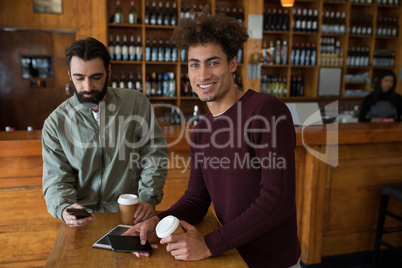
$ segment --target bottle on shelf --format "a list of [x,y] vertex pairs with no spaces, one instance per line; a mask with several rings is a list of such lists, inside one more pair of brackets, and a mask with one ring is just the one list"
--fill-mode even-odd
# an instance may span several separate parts
[[142,59],[142,45],[141,38],[140,34],[137,38],[137,42],[135,48],[135,57],[137,61],[141,61]]
[[145,61],[151,61],[151,47],[149,39],[149,37],[146,38],[145,53]]
[[119,87],[122,88],[126,88],[126,85],[124,71],[123,73],[122,71],[120,80],[119,85]]
[[160,0],[159,5],[158,12],[156,18],[156,25],[164,25],[164,17],[163,4]]
[[118,86],[117,76],[115,72],[113,75],[111,86],[113,88],[117,88]]
[[174,77],[174,73],[173,72],[169,72],[168,75],[168,80],[169,78],[168,82],[169,88],[168,86],[169,97],[175,97],[176,95],[176,81]]
[[171,25],[171,18],[170,3],[168,2],[166,2],[165,7],[165,13],[163,17],[163,25],[167,26]]
[[129,74],[129,78],[127,82],[127,88],[130,89],[134,89],[135,83],[134,85],[133,74],[131,71]]
[[151,52],[151,61],[155,62],[158,61],[158,50],[156,38],[154,38],[152,43]]
[[138,22],[138,17],[137,12],[135,6],[134,0],[131,0],[130,3],[129,20],[129,24],[137,24]]
[[269,60],[269,64],[272,65],[275,63],[275,49],[273,41],[270,41],[269,50],[269,56],[268,54]]
[[114,49],[113,36],[111,35],[110,34],[108,46],[109,48],[109,53],[112,61],[113,59],[114,61]]
[[144,24],[148,25],[149,23],[150,25],[150,14],[149,1],[147,0],[146,2],[145,11]]
[[280,54],[281,62],[282,65],[286,65],[287,63],[288,51],[287,42],[285,39],[282,44],[281,51],[281,56]]
[[173,62],[177,62],[178,57],[178,53],[177,48],[175,44],[172,44],[172,52],[171,61]]
[[284,13],[282,21],[282,31],[289,31],[289,16],[288,9],[286,9],[285,8]]
[[151,73],[150,84],[151,85],[150,92],[150,96],[156,96],[157,92],[157,86],[156,73],[154,72]]
[[120,37],[118,34],[116,37],[116,42],[114,48],[114,58],[115,60],[120,61],[122,58],[122,48],[120,42]]
[[134,41],[134,37],[132,34],[130,37],[130,43],[128,49],[129,59],[130,61],[134,61],[136,58],[136,50],[135,52],[136,47]]
[[145,94],[149,99],[151,96],[151,83],[149,74],[146,75],[145,86]]
[[273,62],[277,65],[281,64],[281,41],[279,40],[276,41],[275,54],[275,62]]
[[157,23],[157,18],[156,5],[155,1],[152,1],[152,5],[150,13],[149,23],[152,25],[156,25]]
[[125,34],[123,37],[123,44],[121,50],[122,60],[124,61],[128,61],[129,59],[129,50],[127,42],[127,37]]
[[165,52],[163,40],[162,38],[159,39],[158,54],[158,61],[162,62],[165,61]]
[[177,14],[178,14],[176,2],[173,2],[172,14],[171,17],[170,24],[171,26],[175,26],[177,25],[178,19]]
[[165,52],[164,59],[167,63],[168,62],[172,61],[171,54],[172,54],[171,49],[170,42],[168,38],[167,38],[165,42]]
[[264,30],[270,30],[271,20],[272,20],[271,11],[270,9],[266,9],[264,12],[263,19],[263,26]]
[[138,72],[137,75],[137,81],[135,83],[135,87],[138,91],[142,93],[142,77],[141,72]]
[[114,23],[119,24],[123,23],[123,17],[122,10],[120,4],[120,0],[117,0],[116,3],[116,10],[114,14],[114,21],[113,21]]

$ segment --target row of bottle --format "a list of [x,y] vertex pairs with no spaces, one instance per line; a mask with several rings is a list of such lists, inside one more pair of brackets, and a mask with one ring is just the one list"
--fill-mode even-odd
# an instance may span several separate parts
[[320,40],[321,43],[320,48],[320,63],[319,61],[320,66],[342,66],[343,64],[343,51],[340,45],[340,40],[332,37],[322,37]]
[[[377,4],[380,5],[396,5],[396,6],[400,5],[400,0],[377,0]],[[351,0],[351,3],[369,4],[372,4],[376,1],[372,0]]]
[[165,7],[163,7],[163,2],[159,0],[158,7],[158,11],[156,8],[156,2],[152,0],[152,5],[150,9],[149,2],[150,1],[146,1],[145,13],[144,24],[149,25],[172,26],[176,26],[178,22],[177,11],[177,7],[176,2],[173,2],[172,7],[171,9],[170,5],[170,1],[165,2]]
[[293,12],[293,23],[292,27],[293,31],[298,32],[318,32],[318,11],[317,9],[311,10],[313,9],[303,9],[303,10],[299,8],[300,9],[294,9]]
[[400,4],[400,0],[377,0],[377,4],[380,5],[392,5],[399,6]]
[[113,72],[111,86],[114,88],[126,88],[140,91],[141,93],[142,91],[142,77],[140,72],[137,73],[137,79],[138,80],[134,81],[134,77],[132,72],[129,73],[129,77],[127,81],[126,82],[126,78],[124,72],[122,72],[120,76],[120,80],[117,79],[117,74]]
[[350,0],[352,4],[353,3],[368,4],[372,4],[375,2],[372,0]]
[[219,9],[217,5],[215,9],[215,14],[222,13],[220,14],[224,14],[227,16],[232,17],[236,19],[241,22],[244,22],[244,12],[243,7],[235,7],[229,8],[231,7],[226,7],[222,5]]
[[291,64],[294,65],[303,65],[305,66],[316,65],[317,56],[316,43],[305,42],[301,42],[300,45],[297,41],[293,46],[292,48],[291,57]]
[[351,67],[360,66],[365,67],[369,66],[370,62],[370,48],[366,46],[367,47],[349,47],[348,49],[347,60],[346,65]]
[[[398,5],[400,4],[400,0],[377,0],[377,4],[380,5]],[[374,2],[374,0],[350,0],[350,1],[353,5],[354,3],[359,4],[373,4]],[[342,2],[346,3],[348,1],[346,0],[325,0],[325,2]]]
[[261,92],[271,94],[278,97],[286,97],[287,95],[287,86],[286,77],[284,76],[276,76],[262,75],[261,78],[261,86],[260,90]]
[[373,30],[372,20],[372,16],[370,15],[359,15],[353,14],[351,20],[349,30],[350,34],[363,35],[370,35],[373,33],[372,28]]
[[287,64],[288,50],[287,42],[288,41],[284,40],[282,42],[279,40],[276,41],[276,46],[274,46],[274,42],[271,40],[269,43],[269,47],[267,47],[267,43],[264,39],[262,50],[261,48],[261,55],[260,60],[262,64],[277,65],[283,64]]
[[303,77],[301,76],[293,76],[291,77],[290,90],[290,96],[292,97],[296,97],[303,96],[304,94],[304,84]]
[[374,52],[373,62],[373,66],[380,67],[394,67],[395,61],[395,52],[391,50],[385,49],[375,49]]
[[135,44],[133,35],[130,36],[130,41],[128,44],[126,35],[123,36],[123,43],[121,43],[119,35],[116,34],[115,43],[113,39],[113,35],[110,35],[108,46],[109,46],[109,52],[112,60],[123,61],[142,61],[142,49],[141,36],[137,36],[137,41]]
[[[155,38],[154,37],[151,45],[150,41],[148,36],[146,40],[145,51],[145,61],[162,62],[177,62],[178,58],[178,53],[177,48],[175,45],[171,45],[169,39],[165,39],[165,43],[161,37],[159,40],[159,44],[157,43],[157,39]],[[185,50],[182,50],[181,53],[180,58],[183,63],[185,60]]]
[[346,32],[346,13],[344,12],[336,11],[338,12],[330,11],[325,11],[324,16],[322,20],[321,31],[324,34],[345,34]]
[[135,6],[134,0],[131,0],[130,3],[130,8],[128,16],[128,18],[125,18],[122,11],[120,3],[120,0],[117,0],[116,3],[116,10],[112,17],[111,21],[114,23],[115,23],[119,24],[128,22],[130,24],[137,24],[138,22],[138,15],[137,10]]
[[173,72],[164,73],[160,73],[152,72],[151,75],[147,74],[146,76],[145,87],[145,93],[147,97],[175,97],[176,95],[176,81]]
[[265,10],[263,17],[263,26],[264,30],[271,31],[289,31],[289,17],[288,10],[286,9],[278,9],[278,12],[276,9],[272,9],[272,12],[269,8]]
[[394,16],[395,17],[385,16],[378,16],[376,36],[391,36],[395,37],[398,36],[398,27],[399,29],[398,21],[398,17]]

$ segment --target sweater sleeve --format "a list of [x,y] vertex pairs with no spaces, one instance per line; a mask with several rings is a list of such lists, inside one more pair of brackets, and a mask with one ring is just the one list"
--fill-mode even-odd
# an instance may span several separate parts
[[[197,165],[195,159],[197,155],[196,149],[192,146],[190,146],[190,156],[191,168],[189,180],[187,189],[182,197],[171,207],[167,210],[159,213],[156,215],[161,219],[165,217],[165,216],[172,215],[176,216],[178,219],[183,220],[191,224],[195,224],[202,221],[208,210],[211,203],[211,199],[204,181],[203,175],[201,169]],[[191,143],[196,144],[194,132],[191,137]]]
[[56,131],[55,129],[55,125],[51,123],[50,119],[46,119],[42,132],[42,146],[43,168],[43,193],[49,213],[54,217],[62,219],[62,212],[64,208],[76,202],[77,191],[74,185],[77,185],[77,178],[76,180],[77,173],[71,166],[64,152]]
[[255,145],[269,144],[263,148],[257,148],[254,145],[254,151],[256,155],[260,160],[266,157],[270,154],[275,156],[278,160],[283,159],[282,163],[276,167],[268,168],[261,167],[261,173],[260,194],[250,206],[250,207],[234,220],[224,225],[217,230],[205,236],[205,240],[208,247],[213,255],[218,255],[226,251],[243,245],[257,238],[290,220],[295,213],[295,162],[294,158],[295,140],[295,135],[294,126],[289,112],[286,106],[281,102],[277,100],[273,100],[266,103],[260,111],[261,118],[266,118],[272,123],[269,134],[250,130],[263,129],[267,129],[266,120],[258,119],[254,120],[250,125],[249,137]]

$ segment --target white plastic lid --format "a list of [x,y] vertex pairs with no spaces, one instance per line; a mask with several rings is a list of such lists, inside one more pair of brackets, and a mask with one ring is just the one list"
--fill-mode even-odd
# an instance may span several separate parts
[[172,234],[177,228],[179,225],[179,221],[176,217],[169,215],[171,216],[167,216],[160,221],[156,227],[156,233],[159,238],[163,238],[168,236]]
[[118,199],[118,203],[121,204],[126,205],[130,205],[137,204],[139,201],[138,196],[133,194],[122,194]]

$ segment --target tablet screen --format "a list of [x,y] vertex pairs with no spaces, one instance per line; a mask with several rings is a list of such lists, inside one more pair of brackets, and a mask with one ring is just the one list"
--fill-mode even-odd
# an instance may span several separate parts
[[108,249],[112,250],[111,246],[108,239],[107,238],[108,235],[121,235],[127,231],[132,226],[128,225],[117,225],[98,240],[92,245],[92,247],[99,248]]

